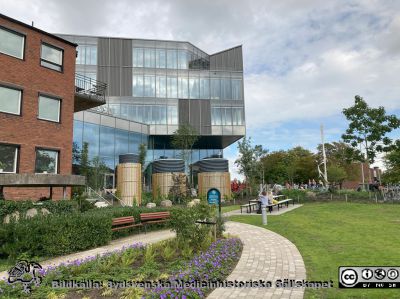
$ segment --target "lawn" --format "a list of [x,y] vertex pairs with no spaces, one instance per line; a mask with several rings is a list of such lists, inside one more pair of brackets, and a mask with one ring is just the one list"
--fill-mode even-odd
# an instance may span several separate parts
[[222,206],[221,209],[222,213],[230,212],[231,211],[238,210],[240,209],[240,205],[230,205],[228,206]]
[[[278,216],[269,216],[267,228],[287,238],[297,246],[305,262],[308,280],[334,280],[335,289],[306,289],[305,298],[399,298],[400,294],[398,290],[338,289],[338,267],[347,265],[372,266],[400,266],[400,205],[386,204],[324,203],[313,204],[309,203],[291,212]],[[230,220],[261,226],[261,217],[247,216],[233,216]]]

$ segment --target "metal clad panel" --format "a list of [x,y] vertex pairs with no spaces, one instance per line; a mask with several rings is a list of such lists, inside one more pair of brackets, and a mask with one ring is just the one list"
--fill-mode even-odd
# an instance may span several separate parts
[[122,67],[121,72],[121,87],[120,94],[122,96],[132,96],[132,68],[128,67]]
[[209,100],[201,100],[201,107],[200,105],[201,111],[201,134],[204,135],[210,135],[211,133],[211,104]]
[[99,38],[98,41],[98,65],[100,66],[104,66],[109,65],[109,39],[107,38]]
[[238,47],[221,52],[210,56],[210,69],[213,70],[224,70],[239,71],[243,71],[242,46],[238,46]]
[[120,39],[116,39],[112,38],[114,39],[110,39],[110,65],[113,66],[121,66],[121,58],[122,50],[121,43],[122,43]]
[[109,70],[109,81],[107,82],[108,86],[108,92],[110,96],[120,96],[120,82],[121,80],[120,67],[110,67]]
[[178,106],[179,114],[178,116],[179,120],[179,124],[185,124],[189,123],[189,100],[185,100],[181,99],[180,98]]
[[122,52],[121,59],[122,66],[125,66],[132,67],[132,40],[123,39],[122,42]]
[[190,117],[190,125],[198,131],[196,132],[200,132],[200,117],[201,113],[200,106],[200,100],[191,100],[189,101]]

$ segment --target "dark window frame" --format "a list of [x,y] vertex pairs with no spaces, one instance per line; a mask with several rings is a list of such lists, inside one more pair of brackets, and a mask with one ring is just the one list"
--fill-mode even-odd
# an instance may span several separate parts
[[6,27],[2,25],[0,25],[0,29],[2,29],[9,32],[19,36],[23,37],[23,47],[22,58],[12,55],[5,53],[0,51],[0,55],[1,54],[14,58],[15,58],[19,60],[25,61],[26,43],[26,34],[22,33],[10,28]]
[[17,150],[17,156],[15,168],[15,172],[0,172],[0,174],[15,174],[19,173],[20,157],[21,149],[21,145],[17,144],[9,143],[0,142],[0,147],[1,145],[6,146],[11,146],[16,148]]
[[23,101],[24,91],[22,87],[20,87],[13,85],[0,82],[0,87],[16,90],[21,92],[20,96],[19,113],[16,113],[8,112],[0,110],[0,113],[17,116],[22,116]]
[[48,151],[57,152],[57,162],[56,169],[55,173],[46,173],[49,174],[60,174],[60,160],[61,150],[57,148],[42,147],[38,146],[40,147],[35,147],[35,162],[34,173],[37,174],[45,174],[43,173],[36,172],[37,168],[37,154],[38,150],[43,150]]
[[[53,45],[47,42],[43,41],[41,41],[40,50],[40,66],[57,72],[62,73],[64,72],[64,49]],[[62,52],[62,64],[60,65],[42,58],[42,47],[43,45],[58,50]],[[54,69],[42,64],[42,61],[55,66],[60,67],[60,70]]]
[[[61,124],[62,108],[62,99],[63,98],[52,95],[40,92],[39,91],[37,100],[38,102],[37,119],[43,121],[45,121],[57,124]],[[58,121],[51,120],[47,119],[41,118],[39,114],[40,103],[40,97],[43,97],[59,101],[59,114]]]

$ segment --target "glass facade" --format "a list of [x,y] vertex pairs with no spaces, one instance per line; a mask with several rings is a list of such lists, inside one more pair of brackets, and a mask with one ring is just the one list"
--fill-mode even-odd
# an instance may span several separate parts
[[89,65],[97,65],[97,46],[95,45],[79,45],[77,48],[77,55],[76,64]]
[[240,126],[245,124],[244,115],[244,109],[239,107],[212,107],[211,119],[212,125],[232,125],[236,126],[240,125]]
[[106,164],[110,171],[113,171],[118,163],[120,154],[133,153],[138,153],[140,143],[148,144],[148,136],[144,134],[107,126],[76,120],[74,120],[74,127],[73,140],[79,152],[82,149],[85,142],[88,143],[88,151],[89,159],[92,160],[97,157]]

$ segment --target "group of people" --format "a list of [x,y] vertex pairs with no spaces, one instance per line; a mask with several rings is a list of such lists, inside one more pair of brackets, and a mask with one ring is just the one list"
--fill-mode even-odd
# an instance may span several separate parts
[[272,191],[267,191],[269,192],[263,191],[259,197],[259,201],[261,202],[261,206],[264,207],[268,205],[274,204],[278,202],[272,197],[274,196]]
[[302,190],[311,189],[313,190],[322,188],[324,185],[321,179],[317,182],[315,179],[309,179],[308,181],[308,185],[307,183],[305,183],[295,184],[297,183],[291,184],[288,182],[285,183],[285,188],[288,189],[298,189]]

